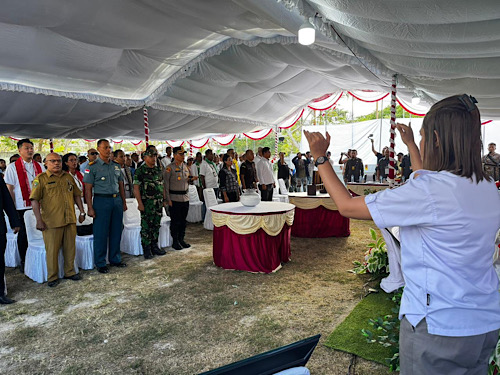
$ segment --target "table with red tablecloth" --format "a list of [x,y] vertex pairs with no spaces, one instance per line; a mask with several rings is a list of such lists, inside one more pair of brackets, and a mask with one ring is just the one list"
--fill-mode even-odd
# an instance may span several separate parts
[[341,237],[346,237],[350,235],[349,219],[342,216],[339,212],[334,202],[328,194],[319,194],[311,196],[305,193],[289,193],[289,203],[296,205],[294,222],[292,228],[291,235],[295,237],[312,238]]
[[213,255],[215,265],[227,269],[241,270],[246,271],[268,273],[274,272],[281,268],[281,264],[289,261],[291,256],[290,243],[290,232],[294,217],[294,208],[292,204],[277,202],[260,202],[256,207],[247,207],[237,202],[216,205],[210,208],[214,225],[213,238]]

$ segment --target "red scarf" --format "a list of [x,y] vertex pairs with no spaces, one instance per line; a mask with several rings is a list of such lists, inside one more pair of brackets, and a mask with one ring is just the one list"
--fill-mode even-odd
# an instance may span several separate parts
[[83,176],[81,172],[77,169],[76,170],[76,175],[79,181],[81,182],[82,186],[82,198],[85,203],[85,185],[83,181]]
[[[23,199],[26,207],[31,207],[31,201],[29,198],[31,192],[31,188],[26,170],[23,159],[19,158],[15,163],[16,170],[22,194]],[[36,176],[43,172],[39,163],[33,160],[33,164]]]

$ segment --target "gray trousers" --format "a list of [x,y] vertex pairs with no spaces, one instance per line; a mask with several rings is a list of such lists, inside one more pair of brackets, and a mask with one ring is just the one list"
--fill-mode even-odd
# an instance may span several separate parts
[[426,320],[424,319],[414,328],[405,317],[401,320],[399,349],[401,375],[466,375],[486,375],[488,371],[488,361],[497,343],[499,336],[498,330],[484,334],[472,336],[456,337],[433,335],[428,333]]

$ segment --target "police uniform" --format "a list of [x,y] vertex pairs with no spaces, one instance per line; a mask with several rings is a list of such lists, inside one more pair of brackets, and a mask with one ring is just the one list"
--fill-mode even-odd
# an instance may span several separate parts
[[345,166],[345,180],[350,183],[352,179],[353,181],[351,182],[357,182],[355,183],[361,182],[360,178],[364,175],[363,163],[361,159],[356,157],[357,158],[352,158],[346,161]]
[[106,163],[99,157],[85,170],[83,182],[93,185],[93,208],[95,212],[95,217],[93,222],[94,242],[94,261],[97,268],[106,267],[106,255],[108,247],[108,237],[109,239],[109,261],[111,265],[120,265],[121,261],[120,244],[123,225],[123,202],[119,192],[119,182],[123,182],[123,177],[119,164],[113,161]]
[[186,163],[182,162],[179,166],[174,162],[167,166],[164,173],[164,177],[166,197],[167,201],[172,201],[172,205],[170,209],[171,225],[170,223],[171,234],[173,238],[173,243],[172,247],[177,250],[191,246],[184,241],[186,225],[186,219],[189,208],[189,199],[188,192],[190,177],[190,173]]
[[48,171],[46,171],[37,176],[33,181],[33,187],[29,199],[39,201],[41,208],[41,216],[46,225],[43,235],[46,250],[47,268],[47,278],[49,283],[58,279],[58,259],[59,251],[62,245],[64,260],[64,273],[65,277],[70,277],[76,274],[74,266],[76,247],[75,243],[76,237],[76,218],[74,206],[74,196],[81,196],[81,191],[76,184],[72,176],[66,172],[56,175]]
[[148,167],[144,162],[135,172],[133,184],[139,186],[140,194],[144,209],[141,213],[141,241],[143,248],[145,258],[151,258],[151,253],[159,255],[163,255],[166,253],[158,248],[158,240],[161,223],[164,195],[164,187],[162,170],[160,166]]

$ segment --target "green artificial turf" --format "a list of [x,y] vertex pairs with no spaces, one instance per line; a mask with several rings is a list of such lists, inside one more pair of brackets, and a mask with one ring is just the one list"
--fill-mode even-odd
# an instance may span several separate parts
[[361,329],[365,328],[375,333],[373,328],[369,323],[369,319],[373,319],[387,315],[393,314],[391,310],[396,304],[388,297],[392,296],[381,291],[378,293],[373,293],[369,295],[360,302],[343,322],[330,334],[325,343],[326,346],[333,349],[355,354],[360,357],[387,365],[386,358],[392,358],[391,349],[376,343],[368,343],[366,339],[361,333]]

